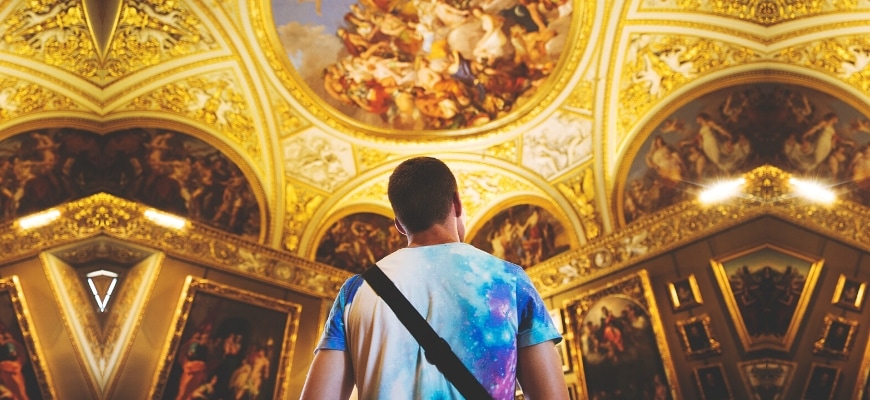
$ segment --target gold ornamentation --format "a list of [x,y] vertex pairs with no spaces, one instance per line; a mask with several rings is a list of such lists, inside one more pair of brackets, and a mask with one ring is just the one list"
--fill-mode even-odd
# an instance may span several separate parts
[[760,215],[771,215],[817,231],[859,247],[865,247],[870,241],[870,232],[866,228],[870,223],[870,211],[860,204],[839,200],[827,208],[791,195],[792,189],[789,182],[790,174],[772,166],[762,166],[743,175],[746,182],[745,197],[711,206],[703,206],[694,200],[679,203],[667,208],[648,218],[638,220],[614,235],[603,237],[572,250],[563,253],[526,270],[535,285],[545,296],[568,290],[590,280],[617,272],[646,258],[678,247],[698,237],[737,225]]
[[775,55],[774,59],[793,65],[800,65],[820,71],[840,79],[866,94],[870,94],[870,69],[867,68],[870,63],[870,40],[865,36],[838,37],[792,46],[782,50]]
[[210,34],[204,30],[202,22],[189,10],[180,6],[181,2],[156,0],[128,1],[123,2],[118,24],[104,63],[101,69],[104,76],[100,76],[102,83],[107,83],[145,68],[179,57],[215,48],[215,43]]
[[0,77],[0,123],[12,120],[20,116],[35,112],[46,111],[71,110],[79,108],[71,99],[53,92],[41,86],[10,77]]
[[323,202],[325,197],[312,191],[299,187],[288,184],[285,191],[286,201],[286,214],[284,227],[283,240],[285,249],[294,253],[298,252],[301,238],[307,224],[311,219],[314,213]]
[[[83,344],[82,348],[75,347],[80,362],[89,372],[89,384],[94,398],[106,398],[112,387],[118,366],[122,365],[129,349],[125,344],[132,342],[134,333],[141,321],[141,312],[148,301],[163,259],[159,253],[151,258],[127,269],[120,284],[111,299],[111,304],[105,315],[98,315],[93,304],[94,300],[92,295],[86,291],[83,281],[76,268],[47,253],[42,253],[40,257],[47,277],[68,331],[76,337],[75,343]],[[136,314],[139,318],[130,318]]]
[[282,101],[277,106],[277,112],[276,114],[280,128],[280,136],[283,138],[291,135],[311,125],[310,123],[304,119],[287,103]]
[[750,49],[715,40],[693,36],[634,34],[631,38],[625,67],[620,78],[620,84],[618,114],[618,128],[620,137],[624,137],[642,117],[660,100],[700,76],[735,65],[759,60],[761,55]]
[[250,157],[258,162],[263,160],[251,113],[237,81],[227,72],[216,72],[168,84],[148,94],[137,97],[128,105],[128,109],[141,110],[150,110],[177,114],[205,124],[222,133],[234,143],[243,148]]
[[563,105],[576,111],[583,111],[590,112],[592,111],[594,96],[594,86],[593,81],[583,80],[576,85]]
[[799,19],[838,12],[852,11],[859,9],[857,0],[809,1],[766,0],[722,1],[706,0],[667,0],[656,2],[656,8],[666,8],[680,9],[688,11],[701,11],[721,16],[734,18],[768,26]]
[[454,168],[454,173],[461,186],[461,196],[463,205],[466,209],[469,216],[476,215],[496,198],[504,193],[513,192],[527,192],[534,191],[531,185],[522,180],[507,176],[494,174],[489,171],[485,171],[470,169],[460,168]]
[[396,158],[396,154],[381,151],[370,147],[354,146],[354,152],[361,171],[365,171],[377,166],[382,165],[391,159]]
[[512,140],[487,148],[484,153],[485,155],[501,159],[510,162],[514,163],[518,161],[518,154],[517,145],[516,141]]
[[102,193],[56,207],[63,215],[51,225],[26,231],[19,230],[13,221],[0,226],[0,253],[8,261],[31,257],[46,249],[102,235],[150,248],[156,248],[180,258],[187,259],[237,274],[250,276],[302,293],[325,298],[332,298],[350,274],[346,272],[239,239],[207,227],[192,223],[190,228],[178,231],[157,225],[143,216],[146,206]]
[[58,67],[85,77],[93,77],[97,75],[99,60],[84,14],[83,5],[80,0],[56,1],[21,1],[22,6],[7,16],[0,29],[2,37],[0,48],[15,54],[41,61],[49,65]]
[[574,209],[580,217],[587,239],[595,239],[600,235],[601,231],[600,215],[595,208],[595,187],[592,167],[587,167],[575,176],[556,182],[556,186],[563,195],[567,198]]

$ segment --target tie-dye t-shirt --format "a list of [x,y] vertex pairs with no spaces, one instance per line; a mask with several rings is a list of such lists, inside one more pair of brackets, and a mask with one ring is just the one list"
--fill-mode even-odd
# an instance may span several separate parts
[[[514,399],[518,349],[548,341],[560,342],[561,338],[541,298],[521,268],[464,243],[451,243],[440,245],[401,249],[381,260],[378,265],[438,333],[449,343],[456,354],[496,399]],[[460,394],[435,367],[427,362],[423,351],[392,311],[358,275],[349,279],[342,287],[331,310],[324,332],[317,349],[350,351],[360,399],[463,399]]]

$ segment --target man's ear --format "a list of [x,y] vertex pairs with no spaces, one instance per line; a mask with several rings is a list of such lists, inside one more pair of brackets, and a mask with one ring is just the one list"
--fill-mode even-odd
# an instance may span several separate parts
[[401,224],[398,220],[399,219],[394,219],[394,225],[398,231],[400,233],[405,236],[407,236],[407,234],[405,230]]
[[458,192],[454,192],[453,196],[453,200],[454,212],[456,217],[460,217],[461,216],[463,211],[462,204]]

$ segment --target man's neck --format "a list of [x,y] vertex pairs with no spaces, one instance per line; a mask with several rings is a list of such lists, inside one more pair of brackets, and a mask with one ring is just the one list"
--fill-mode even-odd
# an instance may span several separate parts
[[458,235],[455,231],[452,231],[446,227],[441,225],[435,225],[428,229],[417,233],[409,234],[409,243],[408,247],[418,247],[436,245],[450,243],[460,242]]

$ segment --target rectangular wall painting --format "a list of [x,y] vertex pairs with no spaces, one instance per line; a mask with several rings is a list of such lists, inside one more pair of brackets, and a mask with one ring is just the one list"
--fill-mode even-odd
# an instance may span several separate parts
[[170,336],[165,349],[165,361],[156,377],[150,398],[155,399],[272,399],[285,398],[287,394],[288,373],[298,327],[301,306],[288,302],[218,284],[207,280],[188,277],[176,314],[175,330]]
[[718,260],[711,261],[718,283],[743,346],[747,352],[768,349],[789,352],[799,326],[799,322],[807,306],[824,262],[806,257],[769,245],[765,245]]
[[655,394],[657,399],[681,399],[672,359],[666,341],[658,309],[650,285],[646,270],[642,270],[637,273],[612,281],[606,285],[594,288],[566,301],[563,306],[569,327],[572,347],[580,359],[575,369],[581,392],[579,397],[584,399],[605,398],[643,398],[643,394]]

